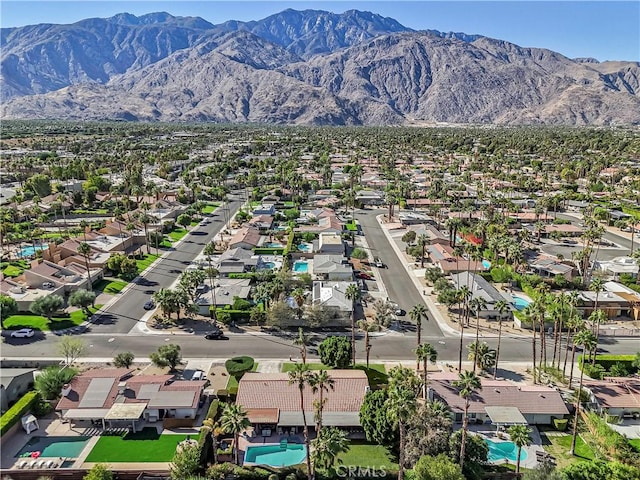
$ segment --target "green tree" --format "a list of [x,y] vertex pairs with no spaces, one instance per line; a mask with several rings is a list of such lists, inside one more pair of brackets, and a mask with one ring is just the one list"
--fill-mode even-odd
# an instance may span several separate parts
[[61,296],[56,294],[47,295],[48,296],[41,297],[32,302],[29,307],[30,311],[37,315],[41,315],[46,317],[51,322],[52,314],[62,308],[64,304],[64,300]]
[[172,480],[183,480],[197,474],[201,470],[200,461],[200,447],[196,445],[187,444],[189,445],[181,445],[180,449],[176,451],[170,465],[170,474]]
[[70,365],[86,352],[86,347],[84,343],[81,339],[73,337],[69,335],[64,335],[57,344],[57,351],[65,360],[65,365]]
[[181,363],[181,349],[180,345],[174,344],[169,344],[165,345],[158,347],[157,351],[150,354],[150,358],[152,363],[160,367],[170,367],[170,371],[175,371],[176,366]]
[[420,362],[422,362],[423,366],[423,399],[427,400],[428,376],[428,362],[435,363],[437,358],[437,352],[433,346],[428,343],[419,344],[415,352],[417,360],[418,365],[416,369],[417,372]]
[[415,241],[417,235],[415,231],[414,230],[410,230],[403,234],[403,235],[401,239],[404,243],[411,244]]
[[179,215],[176,221],[177,224],[185,228],[190,225],[191,221],[191,216],[185,213],[184,213],[180,215]]
[[490,348],[486,342],[477,342],[475,341],[468,345],[469,352],[468,359],[473,361],[477,368],[487,371],[495,365],[496,354],[496,350]]
[[203,270],[197,269],[195,270],[190,270],[183,272],[180,276],[178,284],[178,288],[184,292],[192,303],[196,302],[198,295],[197,289],[203,283],[206,278],[206,272]]
[[387,403],[390,393],[386,390],[373,390],[366,393],[360,409],[359,418],[367,440],[370,442],[387,446],[396,446],[398,439],[397,431],[393,421],[387,416]]
[[[488,461],[488,453],[489,451],[487,443],[480,437],[476,435],[467,435],[465,439],[464,456],[464,465],[462,469],[463,474],[467,480],[480,480],[484,477],[485,471],[485,467]],[[454,461],[461,462],[459,455],[462,448],[462,431],[458,430],[451,435],[449,439],[449,455]]]
[[459,465],[455,463],[445,454],[440,454],[436,457],[428,456],[424,456],[418,460],[414,468],[414,474],[415,480],[465,480]]
[[309,382],[313,393],[319,393],[319,398],[317,401],[316,426],[316,433],[319,434],[322,429],[322,417],[324,405],[326,401],[324,397],[324,393],[334,389],[335,385],[335,380],[328,374],[327,370],[322,369],[321,371],[314,372],[310,375]]
[[75,369],[67,367],[61,369],[57,366],[52,366],[41,371],[39,375],[35,377],[34,384],[35,389],[39,392],[42,398],[46,400],[54,400],[60,397],[63,386],[71,381],[77,373]]
[[419,405],[417,412],[410,420],[407,427],[407,434],[405,442],[405,458],[408,465],[414,465],[421,457],[426,455],[435,456],[442,453],[449,455],[450,448],[449,441],[452,430],[452,419],[449,407],[444,403],[438,400],[431,402],[425,402]]
[[0,293],[0,328],[4,329],[4,321],[9,317],[18,313],[18,305],[15,299],[9,296]]
[[235,463],[239,465],[239,449],[238,445],[240,433],[247,429],[251,425],[246,412],[241,405],[235,404],[226,404],[222,412],[220,419],[221,428],[226,432],[234,435],[234,443]]
[[[579,414],[581,403],[582,389],[584,373],[584,364],[581,369],[580,380],[578,392],[576,399],[575,411],[573,425],[571,448],[569,453],[574,456],[577,437],[577,426],[579,419]],[[583,351],[585,354],[592,349],[595,349],[597,345],[597,341],[595,335],[589,330],[585,329],[577,333],[574,337],[574,345],[579,345],[583,347]],[[586,355],[582,358],[583,364],[586,360]]]
[[421,303],[414,306],[409,312],[409,316],[412,321],[416,323],[417,343],[418,347],[421,343],[421,333],[422,321],[428,321],[427,307]]
[[340,336],[329,336],[319,344],[318,349],[320,356],[321,362],[325,365],[336,368],[341,369],[347,368],[351,362],[351,345],[348,338]]
[[516,474],[519,474],[520,470],[520,461],[521,451],[523,446],[527,446],[531,444],[531,429],[529,429],[527,425],[511,425],[507,430],[511,440],[517,447],[516,470]]
[[204,247],[203,253],[207,262],[208,267],[206,273],[209,280],[210,287],[213,297],[214,308],[211,310],[214,326],[217,322],[216,310],[215,306],[217,305],[216,298],[216,291],[214,283],[215,278],[219,275],[219,270],[212,267],[212,257],[216,252],[215,242],[210,242]]
[[109,466],[104,464],[99,463],[94,465],[90,470],[88,470],[87,474],[83,476],[83,480],[113,480],[113,474]]
[[468,412],[470,405],[470,399],[476,390],[480,390],[482,388],[480,378],[473,372],[466,371],[459,373],[459,379],[453,382],[453,386],[458,389],[458,395],[465,400],[461,438],[460,451],[460,460],[459,460],[461,469],[464,469],[465,453],[466,441],[468,429]]
[[76,249],[78,253],[83,256],[85,263],[85,268],[87,273],[88,279],[88,288],[91,289],[93,284],[91,274],[90,268],[89,259],[92,254],[92,249],[89,244],[85,242],[81,242]]
[[305,388],[309,385],[311,374],[307,365],[296,363],[293,370],[288,373],[290,385],[294,384],[299,388],[300,402],[300,409],[303,420],[303,428],[304,440],[306,448],[306,458],[307,474],[308,480],[313,480],[313,474],[311,465],[310,450],[310,445],[308,428],[305,410],[304,393]]
[[364,249],[356,247],[352,250],[351,254],[351,258],[354,258],[360,260],[364,260],[368,258],[368,254],[367,253]]
[[130,352],[120,352],[114,357],[113,362],[115,367],[122,368],[130,368],[135,358],[134,354]]
[[506,312],[509,311],[509,306],[506,301],[502,300],[496,302],[494,309],[498,312],[499,331],[498,334],[498,341],[496,351],[494,369],[493,378],[496,379],[497,374],[498,364],[501,342],[503,317]]
[[322,429],[312,443],[313,448],[312,459],[314,467],[318,467],[327,470],[331,469],[334,465],[340,453],[348,452],[349,448],[349,442],[346,432],[336,427],[327,427]]
[[356,303],[360,296],[360,290],[356,284],[352,283],[346,288],[345,293],[346,298],[351,301],[351,338],[352,362],[355,366],[356,356],[356,352],[355,329],[356,325],[355,316]]
[[96,296],[93,291],[88,291],[84,289],[79,289],[71,294],[68,301],[69,305],[79,307],[86,313],[89,314],[89,306],[93,306],[95,301]]

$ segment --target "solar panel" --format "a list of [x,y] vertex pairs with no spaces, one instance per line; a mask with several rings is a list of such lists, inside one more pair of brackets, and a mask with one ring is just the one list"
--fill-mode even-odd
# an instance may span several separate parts
[[160,384],[143,384],[140,388],[139,392],[137,396],[138,399],[151,399],[158,391],[160,387]]
[[82,399],[79,404],[79,408],[99,408],[103,406],[106,401],[116,379],[106,377],[108,378],[96,378],[92,379]]

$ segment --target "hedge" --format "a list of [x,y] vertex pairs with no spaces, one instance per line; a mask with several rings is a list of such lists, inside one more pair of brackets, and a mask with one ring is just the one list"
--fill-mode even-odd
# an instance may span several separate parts
[[229,375],[233,375],[239,379],[243,374],[249,371],[253,368],[255,362],[253,358],[246,356],[241,356],[237,357],[233,357],[225,362],[225,367]]
[[632,373],[636,372],[639,370],[632,365],[636,357],[635,355],[622,355],[604,354],[600,354],[596,356],[595,363],[603,366],[606,371],[610,370],[612,366],[618,363],[624,364],[628,371]]
[[553,418],[553,424],[555,429],[562,432],[566,430],[568,425],[568,419],[564,418],[561,419],[557,418]]
[[266,254],[277,255],[281,255],[285,251],[285,247],[259,248],[255,247],[252,251],[256,254],[268,255]]
[[10,408],[0,418],[0,436],[3,435],[20,420],[23,415],[29,411],[32,406],[37,400],[39,396],[38,392],[34,391],[30,391],[24,395]]

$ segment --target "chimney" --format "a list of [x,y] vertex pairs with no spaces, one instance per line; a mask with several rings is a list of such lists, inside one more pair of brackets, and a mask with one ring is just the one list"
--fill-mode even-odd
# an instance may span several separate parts
[[66,383],[68,384],[64,384],[61,391],[61,395],[64,397],[68,397],[69,393],[70,395],[71,389],[70,384]]

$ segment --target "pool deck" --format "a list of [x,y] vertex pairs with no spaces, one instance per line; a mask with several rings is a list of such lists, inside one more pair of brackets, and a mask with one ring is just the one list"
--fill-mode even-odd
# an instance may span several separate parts
[[[531,434],[531,445],[522,447],[522,451],[527,452],[527,459],[521,460],[520,464],[521,468],[531,469],[536,468],[538,464],[536,452],[544,452],[540,435],[538,429],[534,426],[529,426],[532,431]],[[469,425],[469,431],[485,439],[488,439],[495,442],[510,441],[508,434],[503,433],[503,438],[498,437],[495,428],[490,425]],[[493,464],[510,463],[515,465],[515,461],[510,461],[505,459],[501,462],[495,462]]]

